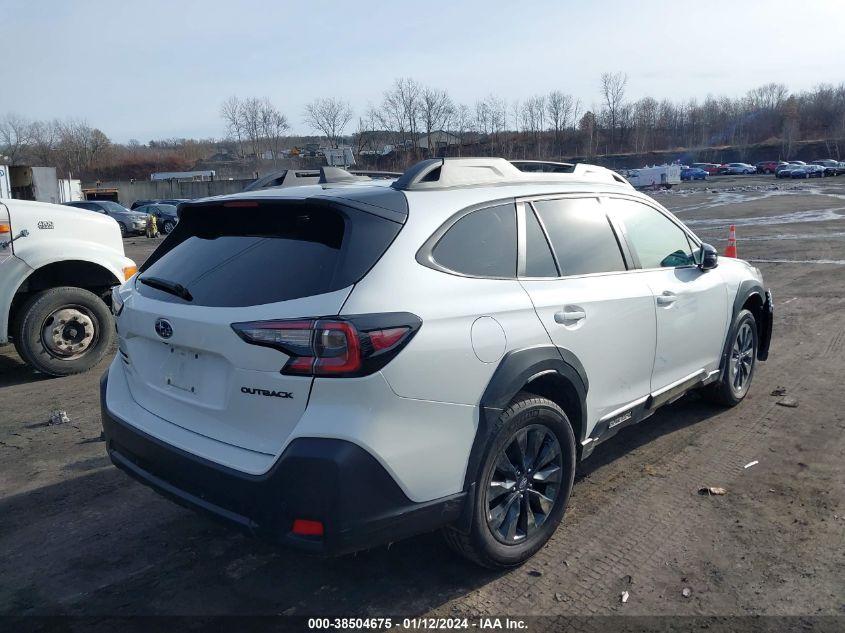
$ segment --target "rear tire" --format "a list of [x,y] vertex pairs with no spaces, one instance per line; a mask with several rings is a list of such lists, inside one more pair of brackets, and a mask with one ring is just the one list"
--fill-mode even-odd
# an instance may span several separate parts
[[128,230],[126,226],[123,222],[118,222],[120,230],[121,236],[125,238],[128,234]]
[[16,322],[15,335],[15,346],[22,358],[37,370],[52,376],[65,376],[84,372],[96,365],[108,351],[114,339],[115,330],[109,309],[98,296],[89,291],[74,287],[57,287],[34,294],[22,307]]
[[718,381],[709,385],[702,390],[702,395],[708,400],[716,404],[728,407],[733,407],[739,404],[746,396],[750,388],[756,366],[757,351],[759,346],[757,325],[754,315],[748,310],[742,310],[737,316],[731,330],[730,345],[727,362]]
[[551,400],[522,392],[499,417],[477,476],[473,502],[473,513],[470,531],[467,535],[450,526],[444,529],[445,540],[452,549],[473,562],[488,568],[510,568],[522,564],[546,544],[562,520],[573,484],[576,460],[575,435],[565,412]]
[[171,233],[175,227],[175,224],[171,221],[169,220],[164,222],[163,227],[163,232],[166,236],[167,235]]

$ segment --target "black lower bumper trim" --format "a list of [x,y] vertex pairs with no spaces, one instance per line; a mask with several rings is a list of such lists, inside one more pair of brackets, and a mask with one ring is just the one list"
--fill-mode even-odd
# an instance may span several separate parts
[[[113,463],[132,477],[182,505],[208,514],[248,533],[313,552],[337,555],[371,547],[436,529],[456,521],[467,496],[463,493],[425,503],[413,503],[379,462],[364,449],[348,441],[323,438],[298,438],[292,441],[267,474],[251,475],[219,465],[166,444],[133,427],[109,412],[105,400],[106,378],[101,381],[101,412],[108,453]],[[324,527],[323,537],[298,536],[290,531],[296,518],[321,521]]]

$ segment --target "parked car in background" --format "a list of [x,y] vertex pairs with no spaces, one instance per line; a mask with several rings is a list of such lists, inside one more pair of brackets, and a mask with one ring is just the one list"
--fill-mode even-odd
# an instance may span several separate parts
[[170,204],[162,204],[156,203],[154,204],[149,204],[138,207],[135,211],[149,215],[156,217],[158,230],[164,234],[169,234],[175,227],[178,222],[177,206]]
[[143,234],[146,227],[146,215],[130,210],[116,202],[105,200],[87,200],[63,203],[67,206],[84,209],[107,215],[113,218],[117,221],[121,231],[121,235],[124,237],[131,234]]
[[824,170],[824,176],[836,176],[845,173],[841,163],[832,159],[820,159],[811,162],[811,164],[821,166]]
[[728,163],[721,166],[720,173],[724,175],[746,175],[756,173],[756,167],[752,165],[744,163]]
[[708,176],[708,172],[700,167],[684,167],[681,171],[681,181],[706,180]]
[[781,165],[776,168],[775,175],[778,178],[787,178],[791,177],[793,171],[806,166],[806,163],[802,161],[790,161],[786,163]]
[[815,164],[809,164],[802,166],[797,166],[791,171],[790,176],[792,178],[821,178],[825,176],[825,169],[823,166]]
[[786,164],[785,161],[775,160],[777,161],[764,161],[756,163],[755,168],[756,166],[757,173],[768,174],[774,174],[778,166]]
[[693,163],[690,167],[698,168],[702,169],[708,173],[708,175],[717,175],[721,166],[720,164],[712,163]]
[[188,202],[190,199],[140,199],[134,201],[131,206],[131,210],[134,210],[142,206],[152,204],[166,204],[176,206],[184,202]]

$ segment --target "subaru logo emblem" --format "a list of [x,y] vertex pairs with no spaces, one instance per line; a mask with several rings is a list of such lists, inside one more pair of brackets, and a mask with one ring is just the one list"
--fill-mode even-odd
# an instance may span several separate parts
[[162,338],[166,339],[171,337],[173,333],[173,328],[169,321],[162,318],[158,318],[155,323],[155,330],[158,335]]

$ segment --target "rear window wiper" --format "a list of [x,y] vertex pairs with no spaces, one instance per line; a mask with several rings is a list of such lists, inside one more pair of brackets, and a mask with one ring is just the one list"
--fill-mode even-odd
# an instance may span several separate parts
[[188,301],[194,300],[189,290],[179,283],[155,277],[140,277],[139,281],[144,284],[151,287],[174,295]]

